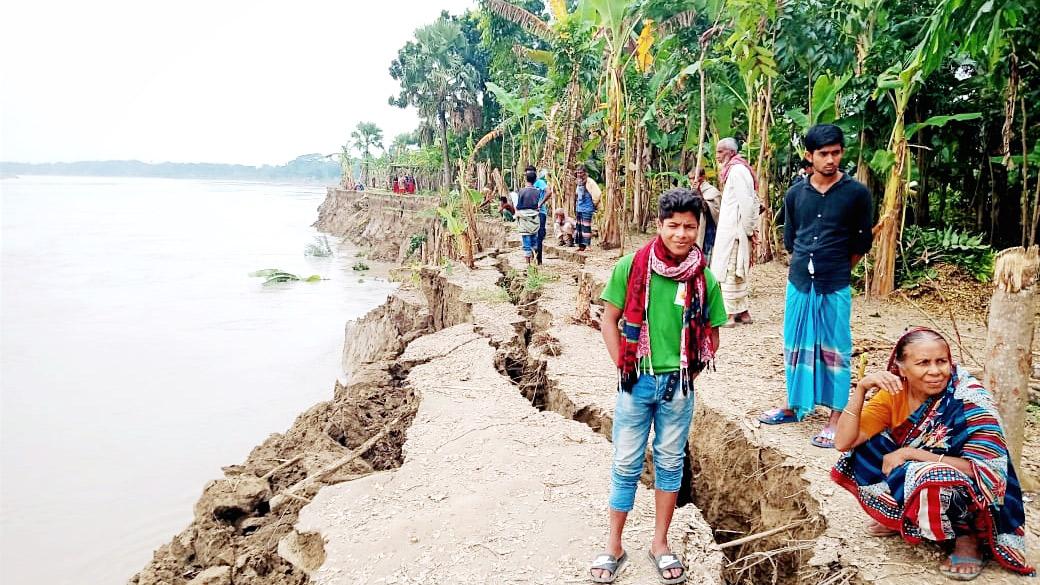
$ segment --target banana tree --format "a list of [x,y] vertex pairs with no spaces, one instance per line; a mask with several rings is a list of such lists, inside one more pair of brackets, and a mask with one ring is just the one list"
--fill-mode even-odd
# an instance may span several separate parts
[[621,184],[621,144],[624,109],[627,99],[623,73],[625,52],[639,19],[637,13],[629,10],[630,3],[624,0],[586,0],[579,5],[579,13],[587,20],[595,24],[604,43],[601,85],[605,101],[604,133],[605,137],[605,206],[600,241],[600,245],[605,249],[621,248],[622,243],[622,221],[625,202]]
[[[772,152],[770,137],[770,130],[773,121],[772,110],[773,81],[778,75],[774,51],[778,31],[776,26],[779,9],[778,0],[729,0],[726,9],[732,30],[724,45],[730,52],[729,60],[735,65],[742,83],[746,111],[748,156],[754,166],[758,184],[758,196],[771,210],[770,176]],[[759,252],[759,262],[771,261],[775,244],[772,238],[766,237]],[[772,213],[762,213],[760,231],[765,234],[772,234]]]
[[1021,9],[1016,2],[1004,2],[997,6],[993,0],[949,0],[938,4],[929,17],[921,39],[905,61],[892,67],[880,76],[874,97],[886,96],[891,103],[894,113],[894,122],[888,146],[888,157],[891,163],[882,201],[879,220],[872,230],[875,237],[874,258],[868,292],[873,296],[886,296],[895,289],[895,264],[898,244],[903,225],[907,179],[909,170],[908,131],[905,121],[905,115],[911,99],[933,72],[940,67],[955,43],[959,43],[959,50],[966,53],[985,55],[993,62],[998,58],[1004,45],[1000,31],[1005,22],[1018,22]]
[[[551,22],[546,22],[523,8],[504,0],[481,0],[484,9],[523,28],[546,45],[549,50],[536,50],[517,46],[517,53],[549,67],[551,80],[560,80],[549,85],[563,87],[559,92],[549,97],[557,103],[554,114],[551,109],[545,127],[546,140],[542,155],[538,162],[538,167],[555,167],[557,171],[549,175],[555,191],[562,191],[565,206],[572,210],[574,206],[576,184],[573,171],[582,145],[582,115],[587,97],[585,77],[596,67],[597,63],[590,63],[590,55],[596,30],[585,18],[586,13],[580,8],[573,12],[568,11],[566,0],[553,0],[549,2]],[[554,158],[561,145],[563,152],[562,163],[557,166]]]

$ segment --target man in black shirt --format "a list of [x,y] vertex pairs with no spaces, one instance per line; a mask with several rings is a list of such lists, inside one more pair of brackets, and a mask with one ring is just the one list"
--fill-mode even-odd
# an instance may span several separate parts
[[829,423],[811,441],[817,447],[832,448],[838,419],[847,401],[851,375],[851,270],[871,248],[873,211],[870,192],[860,183],[839,170],[844,150],[844,137],[840,128],[829,123],[812,127],[805,136],[806,158],[812,165],[813,172],[808,178],[795,184],[785,195],[784,244],[791,256],[785,307],[784,332],[785,371],[788,400],[786,405],[763,413],[759,419],[768,425],[800,421],[818,405],[829,407],[831,412]]

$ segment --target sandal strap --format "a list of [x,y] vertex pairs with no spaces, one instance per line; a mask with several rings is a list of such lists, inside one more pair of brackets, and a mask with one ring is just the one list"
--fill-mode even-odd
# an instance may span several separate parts
[[596,557],[591,566],[591,569],[606,570],[612,573],[616,572],[618,565],[618,559],[612,555],[605,554]]
[[951,555],[948,557],[951,565],[982,565],[983,563],[982,559],[973,557],[968,557],[956,555]]
[[657,562],[658,567],[661,571],[678,568],[681,569],[685,569],[685,568],[679,558],[671,554],[665,554],[658,557]]

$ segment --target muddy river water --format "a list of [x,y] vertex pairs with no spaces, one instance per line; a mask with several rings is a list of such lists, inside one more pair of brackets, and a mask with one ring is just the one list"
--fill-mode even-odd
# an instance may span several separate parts
[[[340,366],[344,322],[382,303],[394,285],[353,271],[354,255],[334,242],[335,257],[307,257],[302,253],[315,234],[310,225],[324,196],[324,188],[249,183],[127,178],[24,177],[0,181],[2,227],[0,279],[0,582],[13,585],[33,583],[92,585],[123,583],[150,559],[151,551],[189,524],[192,506],[207,479],[220,476],[220,466],[237,462],[270,433],[285,429],[299,412],[329,396]],[[301,275],[320,274],[326,281],[265,286],[248,272],[275,267]]]

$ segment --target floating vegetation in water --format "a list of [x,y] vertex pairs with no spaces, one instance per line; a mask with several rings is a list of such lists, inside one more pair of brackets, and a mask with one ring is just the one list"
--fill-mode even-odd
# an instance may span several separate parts
[[366,271],[370,269],[368,265],[362,262],[358,261],[353,265],[352,269],[355,271]]
[[250,273],[249,276],[265,278],[264,285],[278,283],[299,281],[308,282],[316,282],[323,279],[317,273],[306,277],[303,277],[275,268],[270,269],[264,269],[256,271]]
[[315,236],[313,242],[308,244],[305,249],[305,255],[310,256],[325,257],[329,257],[333,255],[333,251],[327,237],[323,235],[321,236]]

